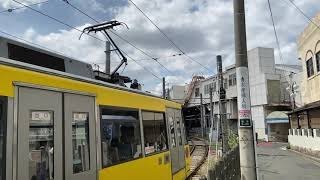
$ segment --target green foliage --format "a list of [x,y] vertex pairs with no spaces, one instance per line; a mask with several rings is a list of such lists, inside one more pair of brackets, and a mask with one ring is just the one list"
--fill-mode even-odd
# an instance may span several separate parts
[[239,143],[238,139],[238,135],[234,133],[231,133],[228,138],[228,144],[230,148],[230,149],[234,149],[238,144]]

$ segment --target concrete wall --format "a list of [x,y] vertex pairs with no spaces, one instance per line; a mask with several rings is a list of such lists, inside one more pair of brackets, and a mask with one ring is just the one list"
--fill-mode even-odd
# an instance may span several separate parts
[[266,131],[265,118],[265,110],[263,106],[264,105],[259,105],[261,106],[253,106],[251,107],[252,119],[254,121],[255,125],[255,130],[257,134],[258,132],[258,139],[267,139]]
[[169,99],[173,100],[180,103],[184,103],[185,94],[186,94],[185,90],[185,86],[183,86],[173,85],[169,90]]
[[288,141],[289,143],[291,148],[309,153],[317,155],[320,155],[320,129],[312,129],[314,130],[308,129],[291,129],[289,130]]

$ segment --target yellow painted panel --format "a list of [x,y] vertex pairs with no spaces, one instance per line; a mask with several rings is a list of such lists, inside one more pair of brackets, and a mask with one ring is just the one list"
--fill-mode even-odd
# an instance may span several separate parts
[[185,168],[183,168],[183,169],[173,175],[173,180],[185,180],[186,176],[185,172]]
[[190,169],[191,163],[190,148],[190,146],[189,145],[185,145],[184,149],[185,147],[185,154],[186,168],[186,173],[188,176],[191,172]]
[[[141,159],[136,160],[129,162],[113,166],[100,170],[99,175],[99,180],[131,180],[129,179],[136,180],[171,180],[171,165],[172,164],[168,163],[164,165],[164,156],[165,154],[169,154],[169,152],[164,152],[166,153],[162,153]],[[162,163],[160,166],[159,163],[159,158],[162,158]]]
[[165,111],[166,106],[178,108],[182,108],[180,104],[164,100],[160,98],[152,97],[148,96],[115,89],[97,85],[64,78],[46,74],[31,71],[12,67],[4,65],[0,65],[0,73],[1,77],[0,82],[0,95],[12,97],[14,96],[14,89],[13,82],[21,82],[26,83],[63,89],[68,90],[78,91],[96,94],[98,104],[104,105],[108,105],[124,107],[133,108],[139,108],[148,110]]

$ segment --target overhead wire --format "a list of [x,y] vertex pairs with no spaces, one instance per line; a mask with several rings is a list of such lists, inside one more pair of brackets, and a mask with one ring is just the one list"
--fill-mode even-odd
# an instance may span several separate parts
[[144,16],[152,23],[150,24],[153,24],[164,37],[170,42],[172,46],[176,48],[178,50],[184,55],[192,61],[195,62],[204,68],[209,72],[210,72],[211,74],[212,70],[201,63],[197,60],[196,60],[183,51],[167,34],[155,23],[143,12],[145,11],[141,11],[143,10],[136,5],[138,4],[136,4],[131,0],[129,0],[143,15]]
[[300,8],[291,0],[287,0],[303,15],[306,19],[308,19],[309,22],[313,24],[320,30],[320,26],[315,22],[311,19],[313,18],[311,18]]
[[[143,54],[157,62],[161,67],[171,74],[175,74],[167,68],[161,63],[157,61],[157,59],[153,57],[141,49],[139,48],[135,45],[126,39],[122,37],[116,33],[112,30],[110,31],[108,32],[110,32],[122,40],[129,44],[133,47],[139,51]],[[76,10],[89,18],[97,23],[101,23],[100,22],[80,9],[68,2],[68,0],[61,0],[64,2],[69,5]]]
[[[42,12],[31,7],[30,6],[15,0],[12,0],[15,2],[22,5],[27,8],[32,10],[36,12],[53,20],[70,28],[78,31],[82,33],[82,30],[80,30],[77,28],[61,21],[49,15]],[[135,62],[144,69],[149,72],[154,76],[159,79],[161,79],[149,70],[144,67],[144,66],[137,62],[131,57],[130,57],[127,55],[129,58]],[[96,39],[97,40],[101,41],[102,42],[107,42],[101,39],[86,33],[85,34]]]
[[[12,8],[5,9],[7,10],[0,11],[0,13],[13,12],[15,10],[26,8],[23,6],[20,7]],[[29,6],[33,6],[42,4],[47,3],[50,1],[48,0],[40,2],[36,3],[33,3],[29,4]]]
[[33,45],[37,47],[42,48],[49,51],[56,53],[60,55],[62,55],[61,53],[54,50],[50,49],[46,47],[33,42],[27,40],[23,38],[19,37],[15,35],[13,35],[7,32],[0,30],[0,33],[4,34],[11,37],[21,41],[23,41],[29,44]]
[[[79,29],[73,26],[62,21],[47,14],[42,12],[42,11],[35,9],[30,6],[20,2],[16,0],[11,0],[13,1],[21,5],[22,5],[27,8],[42,15],[47,17],[53,20],[70,28],[80,32],[82,33],[82,30]],[[91,37],[102,42],[106,42],[105,41],[99,38],[89,34],[85,33],[86,35]]]

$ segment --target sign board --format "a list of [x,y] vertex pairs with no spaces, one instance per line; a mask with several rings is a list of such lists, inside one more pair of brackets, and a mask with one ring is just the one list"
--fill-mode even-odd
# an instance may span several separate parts
[[236,72],[237,76],[237,80],[238,100],[238,110],[239,126],[242,127],[250,127],[252,126],[251,117],[251,107],[249,89],[249,77],[248,68],[246,67],[237,67]]
[[86,121],[88,116],[88,113],[73,113],[73,120],[76,121]]
[[51,111],[32,111],[31,114],[31,120],[34,121],[49,121],[53,120],[51,118]]
[[249,119],[240,119],[240,127],[251,127],[251,120]]

